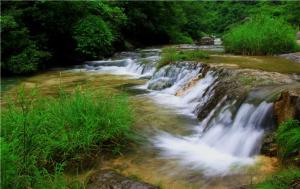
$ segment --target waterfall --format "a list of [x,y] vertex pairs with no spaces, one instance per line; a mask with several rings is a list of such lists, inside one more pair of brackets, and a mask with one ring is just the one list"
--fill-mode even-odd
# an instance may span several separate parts
[[[270,127],[272,123],[271,119],[273,104],[260,99],[258,104],[257,99],[253,100],[251,96],[257,97],[257,91],[251,95],[242,103],[236,100],[228,98],[225,94],[217,100],[217,104],[195,127],[193,134],[186,136],[178,136],[163,132],[159,132],[151,140],[154,147],[160,151],[161,157],[177,160],[179,164],[188,168],[202,170],[203,175],[210,176],[231,174],[245,166],[253,164],[260,149],[260,144],[266,128]],[[207,104],[212,100],[215,100],[215,90],[218,86],[220,82],[219,73],[213,70],[208,70],[204,65],[193,62],[181,62],[170,64],[156,70],[156,64],[160,58],[159,56],[160,50],[154,49],[149,49],[139,53],[134,52],[128,53],[120,53],[117,60],[110,60],[92,61],[86,62],[84,69],[91,72],[116,74],[121,75],[128,75],[137,78],[148,76],[152,77],[147,83],[139,88],[148,89],[150,93],[144,94],[158,103],[175,110],[178,114],[182,114],[196,119],[200,108],[205,109]]]
[[[198,133],[190,136],[174,136],[161,132],[153,141],[154,145],[161,150],[161,155],[166,158],[171,159],[176,159],[183,166],[193,169],[198,169],[202,170],[204,175],[208,176],[219,175],[232,174],[244,166],[253,164],[255,161],[254,155],[258,153],[260,143],[264,133],[264,131],[261,127],[265,123],[263,117],[269,112],[272,107],[271,103],[262,102],[261,104],[256,107],[250,104],[245,103],[240,106],[236,115],[232,121],[232,113],[229,111],[225,111],[216,117],[217,121],[205,132],[201,129],[198,130]],[[200,123],[198,127],[202,127],[204,126]]]
[[144,52],[144,57],[140,57],[140,53],[123,53],[119,54],[119,58],[123,58],[121,59],[114,60],[108,59],[109,60],[89,61],[85,62],[83,69],[87,71],[101,73],[108,73],[118,75],[125,75],[135,77],[139,77],[152,76],[155,71],[155,65],[157,61],[161,58],[157,55],[161,52],[156,49],[151,50],[151,49]]
[[[240,105],[235,101],[227,101],[225,94],[219,103],[195,129],[195,133],[189,136],[174,136],[168,133],[160,132],[152,141],[155,147],[159,149],[162,157],[169,159],[174,159],[187,168],[202,170],[204,175],[209,176],[231,174],[243,167],[247,165],[252,165],[255,161],[255,156],[259,151],[262,138],[264,134],[264,128],[270,127],[270,117],[273,105],[262,100],[260,104],[256,105],[251,103],[251,98]],[[168,81],[172,84],[161,90],[154,90],[149,94],[156,102],[176,109],[179,113],[192,116],[195,116],[196,107],[204,105],[212,98],[214,98],[214,88],[218,83],[218,79],[217,74],[212,71],[208,71],[205,75],[201,74],[202,67],[193,67],[191,71],[186,67],[180,64],[169,65],[155,73],[151,80],[147,83],[149,88],[155,83],[164,81]],[[176,92],[183,88],[194,79],[199,78],[199,74],[201,77],[191,87],[184,91],[184,95],[176,96]],[[238,108],[232,108],[238,106]]]

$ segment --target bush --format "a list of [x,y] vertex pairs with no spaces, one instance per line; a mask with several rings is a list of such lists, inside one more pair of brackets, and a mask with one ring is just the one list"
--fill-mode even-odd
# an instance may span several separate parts
[[169,33],[170,41],[173,44],[191,44],[193,43],[193,39],[187,34],[180,32],[171,32]]
[[27,47],[19,54],[11,56],[7,63],[8,64],[4,66],[5,68],[13,73],[17,74],[28,73],[33,72],[38,70],[38,66],[51,57],[50,53],[48,52],[39,50],[35,45],[31,45]]
[[256,185],[254,188],[259,189],[288,189],[292,188],[292,186],[300,177],[300,170],[298,169],[289,169],[275,174],[270,177],[263,182]]
[[1,116],[2,121],[1,134],[1,163],[5,165],[1,169],[1,188],[44,188],[39,186],[44,186],[48,185],[54,187],[56,182],[62,182],[61,177],[64,163],[66,163],[70,160],[90,153],[95,150],[108,150],[112,152],[118,150],[131,139],[130,128],[132,124],[132,112],[130,107],[128,106],[127,97],[123,95],[112,95],[106,94],[100,91],[96,92],[77,90],[71,94],[61,91],[57,98],[48,97],[41,98],[36,95],[25,95],[24,91],[21,91],[16,99],[8,103],[7,108],[3,109]]
[[298,121],[290,119],[280,124],[276,134],[276,141],[279,146],[279,154],[282,158],[286,158],[294,154],[296,154],[300,152],[300,125]]
[[187,51],[178,50],[175,48],[164,48],[162,52],[162,55],[160,60],[158,64],[158,68],[159,68],[173,62],[180,61],[198,61],[202,59],[206,59],[209,58],[208,52],[207,54],[206,52],[199,50],[185,50]]
[[224,37],[224,44],[226,52],[238,54],[249,55],[271,55],[280,53],[284,53],[294,51],[297,45],[296,42],[296,31],[287,23],[283,19],[277,18],[277,19],[266,16],[257,16],[241,25],[232,28]]
[[106,55],[111,52],[112,48],[112,43],[114,39],[114,37],[111,30],[107,24],[103,21],[101,17],[91,15],[84,18],[77,23],[74,28],[74,33],[73,37],[76,41],[77,42],[77,46],[76,50],[80,53],[85,57],[88,58],[96,58],[100,55]]

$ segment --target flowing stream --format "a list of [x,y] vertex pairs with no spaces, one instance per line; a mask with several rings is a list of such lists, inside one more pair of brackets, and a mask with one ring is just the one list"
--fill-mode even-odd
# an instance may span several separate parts
[[156,64],[160,58],[161,49],[150,49],[136,52],[121,53],[108,60],[90,61],[81,66],[61,72],[55,71],[26,80],[24,84],[31,85],[39,81],[40,87],[51,93],[51,85],[57,84],[57,73],[61,75],[60,82],[66,83],[70,87],[74,87],[75,83],[80,84],[93,81],[95,87],[100,86],[119,90],[125,90],[131,94],[131,101],[134,105],[136,112],[136,127],[145,140],[143,144],[139,145],[131,152],[121,157],[100,161],[99,168],[112,168],[126,175],[134,175],[148,182],[168,188],[228,188],[239,185],[248,184],[249,178],[245,171],[257,162],[262,139],[266,129],[272,127],[272,103],[266,102],[263,98],[253,101],[254,95],[249,94],[247,98],[241,103],[235,100],[228,99],[226,93],[213,109],[201,120],[197,119],[199,110],[204,107],[208,101],[214,98],[215,88],[219,81],[217,72],[209,70],[205,71],[204,65],[186,62],[182,62],[165,66],[157,71]]
[[[264,134],[264,128],[270,128],[272,125],[272,104],[260,99],[259,103],[252,104],[250,95],[241,105],[234,101],[227,101],[225,95],[215,108],[201,121],[197,122],[197,110],[206,104],[213,96],[215,86],[218,81],[218,74],[210,71],[204,74],[200,72],[205,68],[202,65],[185,62],[168,65],[156,71],[155,66],[159,58],[160,49],[152,49],[154,50],[143,51],[143,56],[129,54],[129,58],[123,55],[122,59],[102,61],[97,61],[87,62],[84,68],[88,71],[100,73],[108,73],[120,75],[126,74],[134,78],[151,78],[143,85],[135,86],[134,88],[149,91],[145,94],[139,95],[139,97],[152,99],[156,103],[175,112],[175,114],[180,115],[194,121],[187,126],[191,130],[189,134],[173,133],[158,129],[148,138],[150,142],[150,146],[158,152],[156,158],[175,162],[178,169],[173,169],[174,173],[180,169],[184,169],[196,172],[200,172],[203,177],[211,177],[231,175],[241,172],[245,167],[254,165],[256,161],[256,156],[259,152],[262,138]],[[187,88],[185,87],[192,82],[194,83]]]

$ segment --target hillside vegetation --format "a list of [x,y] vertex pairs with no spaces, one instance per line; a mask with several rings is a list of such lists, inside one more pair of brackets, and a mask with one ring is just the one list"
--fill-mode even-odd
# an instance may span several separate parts
[[[25,74],[55,66],[78,63],[88,59],[97,59],[109,56],[117,51],[126,50],[144,46],[181,43],[191,43],[198,40],[203,36],[212,34],[221,36],[232,28],[232,33],[225,38],[228,51],[247,54],[271,54],[291,50],[292,27],[299,28],[300,22],[300,3],[279,1],[273,2],[261,2],[257,1],[245,2],[228,1],[220,2],[169,2],[157,1],[153,2],[99,1],[6,1],[1,3],[2,7],[1,18],[1,63],[2,75],[15,74]],[[267,24],[259,29],[265,29],[257,33],[253,32],[256,26],[262,23],[244,22],[262,13],[273,18],[263,22]],[[247,44],[251,49],[242,46],[240,40]],[[262,44],[256,45],[257,40],[264,40]],[[278,29],[279,33],[269,32]],[[248,41],[249,37],[258,39]],[[270,42],[270,46],[266,46],[265,42]],[[245,29],[248,35],[242,34]],[[292,26],[287,26],[284,22],[288,23]],[[266,38],[268,34],[273,35]],[[265,31],[269,33],[264,35]]]

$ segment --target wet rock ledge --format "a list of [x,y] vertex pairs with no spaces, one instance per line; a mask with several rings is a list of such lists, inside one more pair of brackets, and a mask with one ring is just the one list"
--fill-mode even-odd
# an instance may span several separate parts
[[87,188],[90,189],[159,189],[159,187],[154,186],[150,184],[127,177],[120,174],[112,170],[102,170],[95,173],[90,177]]
[[279,98],[275,101],[274,106],[274,113],[277,119],[277,123],[281,124],[280,123],[288,119],[296,119],[300,121],[300,86],[299,88],[287,90],[282,92]]
[[[290,89],[282,91],[278,98],[274,103],[274,115],[276,119],[277,125],[288,119],[296,119],[300,122],[300,85],[299,88]],[[275,134],[274,132],[270,132],[265,136],[262,144],[261,153],[265,155],[273,157],[277,155],[278,153],[278,148],[275,139]]]

